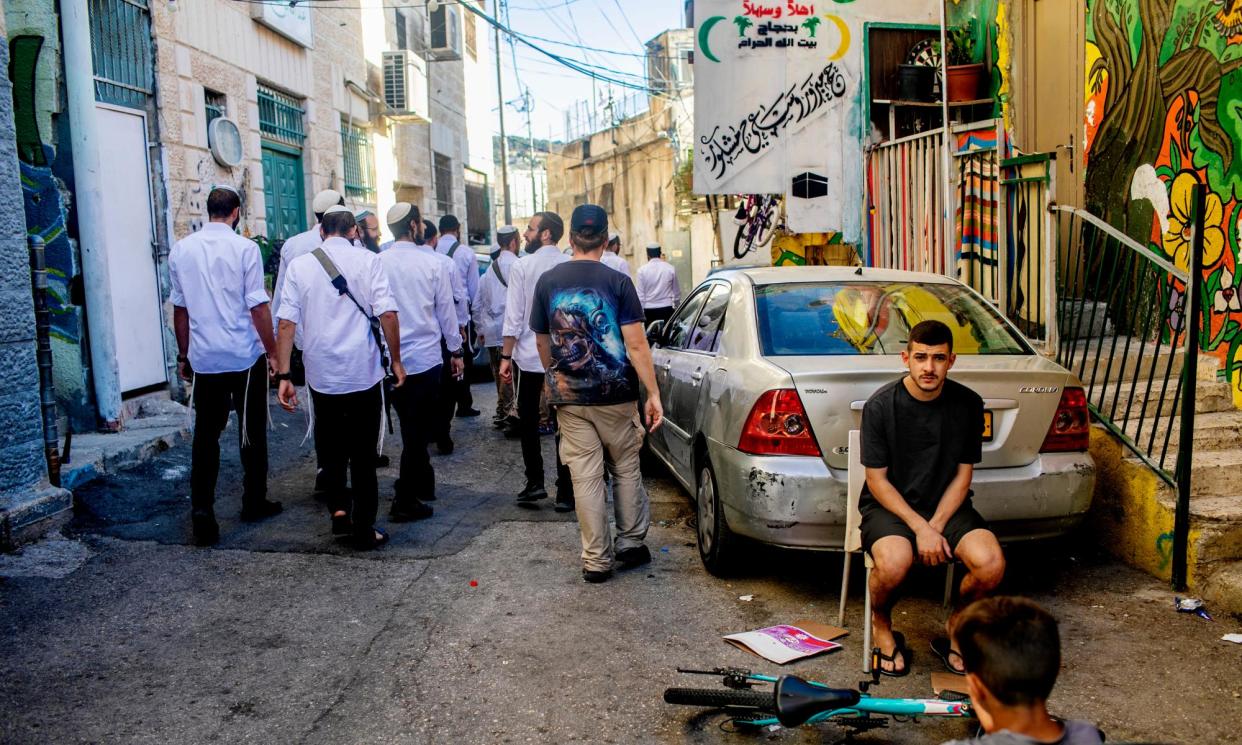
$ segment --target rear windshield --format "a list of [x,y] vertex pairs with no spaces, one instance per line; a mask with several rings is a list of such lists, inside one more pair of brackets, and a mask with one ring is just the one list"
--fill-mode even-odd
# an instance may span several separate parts
[[850,282],[763,285],[755,287],[760,339],[764,356],[893,355],[905,350],[910,328],[923,320],[938,320],[947,324],[953,332],[955,353],[973,355],[1010,355],[1031,353],[1030,348],[1004,324],[996,311],[960,284],[926,284],[858,281]]

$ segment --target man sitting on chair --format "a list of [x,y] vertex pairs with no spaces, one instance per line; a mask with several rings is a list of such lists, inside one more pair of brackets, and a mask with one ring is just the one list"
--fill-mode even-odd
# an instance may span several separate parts
[[[910,373],[874,392],[863,409],[861,462],[867,474],[860,501],[862,545],[874,560],[870,580],[874,645],[880,649],[880,672],[896,677],[908,674],[910,658],[903,635],[892,630],[891,614],[896,592],[915,561],[934,566],[960,560],[969,571],[960,584],[960,600],[966,604],[992,591],[1002,580],[1006,564],[998,540],[971,504],[973,465],[981,461],[984,412],[982,398],[967,387],[946,378],[955,361],[951,329],[939,321],[923,321],[911,329],[902,359]],[[952,673],[963,674],[963,664],[946,637],[934,640],[931,647]]]

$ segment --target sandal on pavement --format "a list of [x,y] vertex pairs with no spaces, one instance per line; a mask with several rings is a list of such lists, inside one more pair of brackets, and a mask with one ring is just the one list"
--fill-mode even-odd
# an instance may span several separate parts
[[[965,677],[964,662],[959,652],[952,649],[950,640],[946,637],[937,637],[931,641],[930,647],[933,653],[941,659],[947,671],[953,674]],[[955,668],[950,659],[955,657],[962,666],[962,669]]]
[[352,520],[347,512],[339,516],[334,514],[331,516],[332,532],[333,536],[346,536],[352,534],[353,530]]
[[[891,654],[885,656],[876,646],[874,653],[878,661],[876,667],[881,675],[892,677],[904,677],[909,675],[912,658],[912,654],[906,644],[904,636],[901,632],[893,632],[895,648]],[[894,670],[885,670],[878,662],[889,662],[894,664]],[[896,669],[896,658],[900,654],[904,665],[900,670]]]
[[354,548],[360,551],[368,551],[376,549],[387,543],[389,539],[389,535],[384,531],[379,528],[372,528],[370,535],[355,536],[354,541]]

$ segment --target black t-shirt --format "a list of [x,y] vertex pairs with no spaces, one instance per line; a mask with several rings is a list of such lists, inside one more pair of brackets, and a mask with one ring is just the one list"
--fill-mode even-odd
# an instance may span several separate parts
[[621,329],[626,325],[644,321],[643,310],[633,283],[629,277],[596,261],[572,260],[545,271],[536,284],[529,325],[537,334],[550,334],[552,365],[548,372],[551,391],[550,403],[564,405],[609,405],[637,401],[639,389],[637,375],[628,357]]
[[[868,468],[888,468],[887,478],[911,507],[925,517],[933,515],[945,491],[955,476],[959,464],[975,464],[981,462],[984,416],[982,399],[976,392],[952,380],[946,380],[940,396],[929,402],[919,401],[907,391],[903,378],[879,388],[867,401],[862,414],[862,464]],[[878,504],[868,489],[864,488],[859,507],[865,509]]]

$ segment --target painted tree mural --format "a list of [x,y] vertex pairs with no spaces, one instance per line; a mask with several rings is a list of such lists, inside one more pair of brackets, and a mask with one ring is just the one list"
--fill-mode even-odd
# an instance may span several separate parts
[[[1242,221],[1242,164],[1233,156],[1242,149],[1242,0],[1088,0],[1085,148],[1087,207],[1185,268],[1189,261],[1189,199],[1194,184],[1208,185],[1204,258],[1202,349],[1222,358],[1235,385],[1235,400],[1242,406],[1242,308],[1235,289]],[[1181,288],[1170,286],[1165,291],[1176,297]]]

